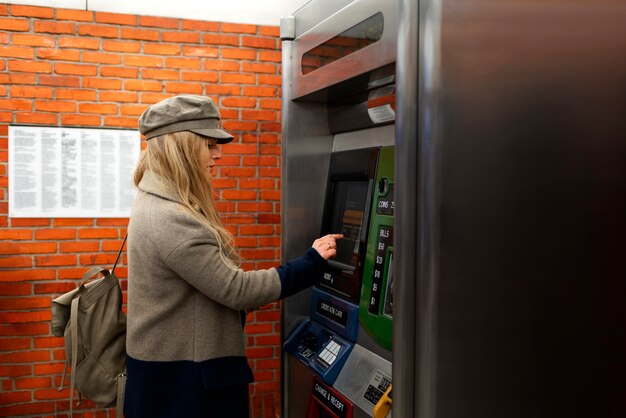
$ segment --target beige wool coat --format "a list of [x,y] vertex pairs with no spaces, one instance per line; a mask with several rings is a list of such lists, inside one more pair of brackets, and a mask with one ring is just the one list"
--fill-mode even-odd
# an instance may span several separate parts
[[277,300],[281,292],[281,284],[277,270],[273,268],[246,272],[229,268],[220,257],[217,242],[214,236],[202,223],[187,212],[155,174],[147,170],[140,183],[138,194],[133,205],[128,236],[128,261],[129,265],[127,353],[135,359],[149,361],[165,361],[188,360],[196,362],[228,356],[245,356],[245,339],[239,310],[261,306]]

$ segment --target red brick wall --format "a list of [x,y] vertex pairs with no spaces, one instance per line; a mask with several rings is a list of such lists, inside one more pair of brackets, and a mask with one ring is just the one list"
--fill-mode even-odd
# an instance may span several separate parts
[[[63,340],[50,335],[50,302],[52,298],[75,287],[77,280],[90,265],[112,265],[129,219],[8,219],[8,124],[38,124],[50,126],[71,126],[136,128],[138,117],[149,104],[179,93],[206,94],[219,103],[226,129],[235,134],[236,140],[222,148],[224,156],[215,181],[223,200],[219,203],[226,223],[235,235],[246,261],[244,268],[264,268],[277,265],[279,260],[280,208],[280,44],[277,27],[212,22],[0,4],[0,409],[0,416],[66,416],[68,408],[68,389],[57,393],[64,361]],[[251,393],[254,418],[279,416],[279,307],[275,303],[248,316],[248,355],[256,377]],[[88,403],[79,409],[86,416],[115,416],[114,411],[99,409]],[[126,289],[125,259],[122,267],[117,269]]]

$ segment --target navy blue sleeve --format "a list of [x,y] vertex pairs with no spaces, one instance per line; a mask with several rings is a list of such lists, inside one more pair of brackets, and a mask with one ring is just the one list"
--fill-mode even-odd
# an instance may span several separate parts
[[280,299],[283,299],[313,285],[318,277],[322,275],[327,265],[327,261],[311,246],[301,257],[291,260],[277,268],[281,283],[281,288]]

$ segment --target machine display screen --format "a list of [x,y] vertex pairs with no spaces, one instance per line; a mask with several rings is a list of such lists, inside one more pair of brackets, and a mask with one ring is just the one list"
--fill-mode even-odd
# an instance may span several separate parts
[[368,190],[368,181],[339,181],[334,184],[331,217],[330,232],[336,232],[344,235],[343,239],[337,241],[337,256],[333,261],[341,267],[352,271],[358,267],[359,259],[359,249],[361,233],[365,216],[365,208]]

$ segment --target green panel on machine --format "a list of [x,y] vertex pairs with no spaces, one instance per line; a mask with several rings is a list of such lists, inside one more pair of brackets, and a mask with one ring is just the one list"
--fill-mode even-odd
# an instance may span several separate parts
[[375,191],[372,207],[369,232],[361,291],[359,311],[359,318],[363,327],[379,345],[391,351],[392,346],[393,288],[393,248],[395,202],[394,197],[394,147],[385,147],[381,149],[378,166]]

